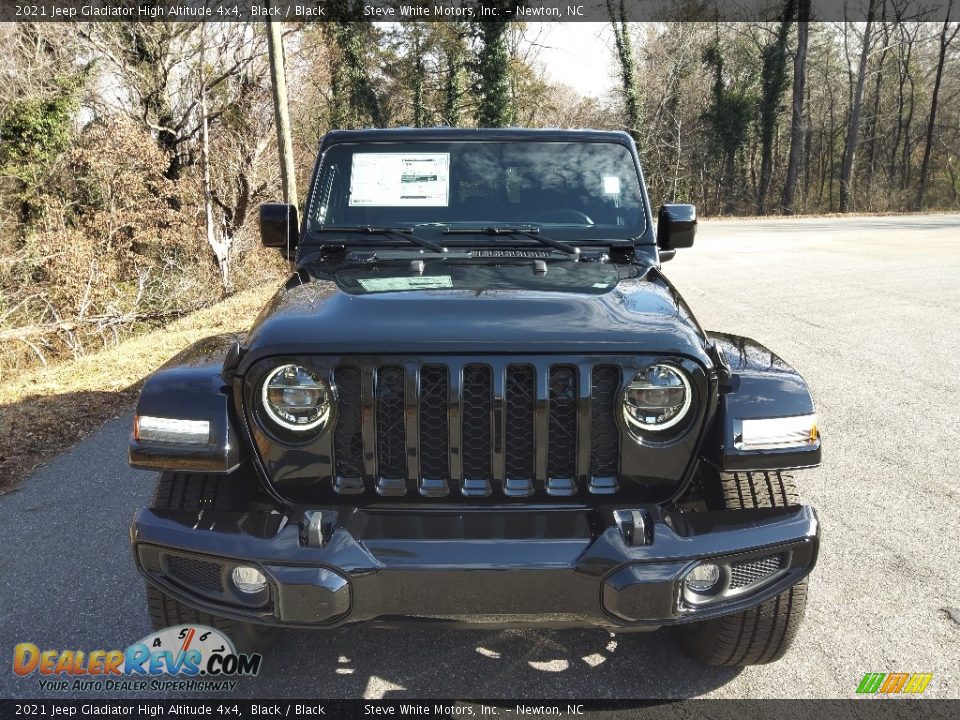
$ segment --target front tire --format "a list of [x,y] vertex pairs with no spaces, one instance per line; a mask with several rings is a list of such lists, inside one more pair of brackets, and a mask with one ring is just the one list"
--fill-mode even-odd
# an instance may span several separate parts
[[[169,472],[161,474],[155,491],[151,509],[198,511],[199,510],[240,511],[248,507],[252,492],[252,484],[246,476],[238,473],[225,476]],[[223,617],[197,610],[180,602],[170,595],[146,582],[146,596],[148,613],[154,630],[182,624],[203,624],[224,632],[241,652],[254,652],[266,649],[272,643],[273,635],[268,628]]]
[[[808,587],[806,578],[785,592],[754,608],[738,613],[677,628],[683,648],[693,657],[706,664],[716,666],[742,666],[775,662],[783,656],[791,645],[801,625],[806,603]],[[792,476],[779,471],[746,473],[721,473],[710,504],[719,509],[740,509],[794,505],[799,504],[799,495]]]

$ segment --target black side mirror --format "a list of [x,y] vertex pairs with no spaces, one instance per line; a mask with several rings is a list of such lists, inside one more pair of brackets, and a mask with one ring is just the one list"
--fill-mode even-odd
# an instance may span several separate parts
[[261,239],[263,246],[283,250],[289,259],[295,251],[298,244],[300,228],[297,209],[294,205],[283,203],[265,203],[260,205],[259,212]]
[[661,259],[671,259],[677,248],[687,248],[693,246],[697,223],[696,209],[694,205],[686,204],[665,204],[660,207],[658,213],[657,238],[657,244],[661,251]]

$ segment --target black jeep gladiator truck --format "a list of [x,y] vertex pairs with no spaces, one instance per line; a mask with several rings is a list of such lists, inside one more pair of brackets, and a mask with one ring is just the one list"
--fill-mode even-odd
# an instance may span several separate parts
[[271,627],[321,629],[361,623],[391,626],[412,621],[462,627],[601,627],[617,633],[673,626],[692,656],[712,665],[760,664],[780,659],[798,631],[820,538],[816,513],[800,502],[790,470],[819,465],[821,446],[811,394],[799,374],[770,350],[747,338],[703,330],[660,266],[694,241],[696,211],[689,205],[663,204],[654,221],[634,143],[625,132],[439,128],[331,131],[321,143],[302,219],[293,205],[265,203],[260,210],[262,241],[287,255],[294,271],[244,335],[211,336],[175,357],[147,379],[139,399],[129,453],[132,466],[161,471],[151,506],[137,511],[131,530],[134,560],[145,581],[149,614],[155,627],[202,622],[251,645],[269,639]]

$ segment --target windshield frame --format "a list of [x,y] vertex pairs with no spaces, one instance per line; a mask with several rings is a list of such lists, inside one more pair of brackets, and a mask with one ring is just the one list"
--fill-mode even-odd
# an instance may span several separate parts
[[[549,131],[511,129],[495,131],[479,130],[467,131],[449,130],[449,134],[414,130],[331,132],[323,138],[313,171],[303,219],[300,247],[315,249],[327,244],[347,244],[352,247],[396,246],[396,242],[385,236],[375,239],[357,234],[355,243],[350,235],[336,237],[316,231],[322,224],[317,220],[320,178],[331,148],[347,145],[369,147],[375,152],[377,146],[392,146],[403,143],[422,145],[426,149],[435,144],[471,143],[492,144],[569,143],[619,145],[626,150],[633,164],[639,198],[638,232],[629,236],[610,231],[610,237],[576,238],[578,226],[530,222],[531,226],[539,227],[548,234],[561,233],[563,242],[582,242],[585,248],[592,245],[601,246],[605,243],[630,241],[637,246],[655,245],[651,210],[644,178],[635,145],[626,133],[594,131]],[[478,234],[474,237],[465,234],[461,241],[442,236],[445,229],[458,227],[457,223],[425,223],[407,223],[416,234],[432,239],[437,235],[448,245],[495,246],[523,245],[537,242],[519,237],[509,238]]]

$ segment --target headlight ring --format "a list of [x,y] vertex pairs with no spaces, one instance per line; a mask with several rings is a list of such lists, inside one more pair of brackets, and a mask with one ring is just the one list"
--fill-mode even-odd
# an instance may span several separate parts
[[637,372],[624,389],[622,404],[623,417],[628,429],[635,435],[647,433],[658,433],[675,427],[687,417],[692,404],[693,395],[691,383],[684,371],[677,367],[666,363],[655,363]]
[[308,368],[294,363],[289,363],[277,367],[267,374],[261,386],[261,405],[268,419],[280,428],[299,433],[315,430],[323,431],[331,416],[333,393],[329,384]]

